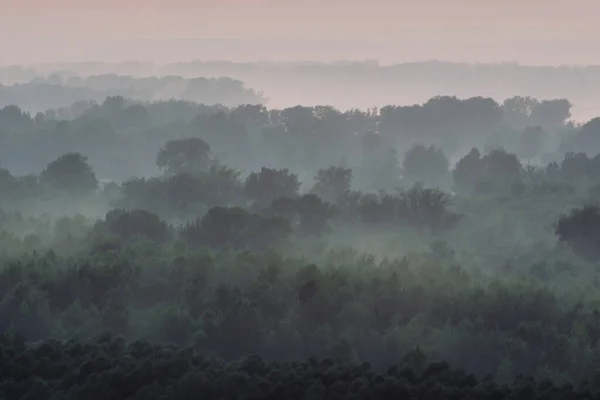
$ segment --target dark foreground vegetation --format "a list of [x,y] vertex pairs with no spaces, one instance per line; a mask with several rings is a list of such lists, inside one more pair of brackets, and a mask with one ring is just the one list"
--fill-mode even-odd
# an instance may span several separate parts
[[6,399],[52,399],[97,400],[104,399],[231,399],[395,399],[400,398],[441,399],[591,399],[597,396],[598,381],[587,381],[576,387],[570,384],[558,385],[549,380],[537,381],[530,378],[518,377],[510,384],[497,384],[490,376],[480,379],[463,371],[453,369],[446,363],[440,362],[424,364],[418,352],[407,354],[401,362],[383,371],[377,371],[368,363],[353,363],[311,358],[305,361],[268,361],[257,355],[250,355],[228,363],[209,355],[198,355],[193,349],[166,345],[152,345],[140,340],[127,344],[123,338],[105,334],[92,341],[83,343],[74,340],[64,343],[45,341],[32,346],[26,345],[21,337],[5,336],[0,338],[2,361],[0,368],[0,394]]
[[[417,398],[590,398],[600,387],[600,268],[600,157],[600,119],[579,126],[567,121],[570,104],[563,100],[508,99],[502,106],[489,99],[436,98],[425,105],[343,113],[328,107],[269,110],[261,106],[209,107],[180,102],[141,104],[112,97],[71,120],[60,120],[50,112],[33,117],[13,106],[0,110],[0,127],[8,161],[0,173],[0,397],[9,398],[213,398],[377,398],[409,396]],[[119,179],[100,181],[95,167],[108,171],[115,160],[127,161]],[[27,144],[37,148],[32,166],[17,152]],[[44,160],[37,173],[19,174],[10,169],[31,169]],[[145,164],[154,166],[142,177],[133,173]],[[163,113],[176,121],[164,126]],[[94,164],[84,150],[95,152]]]

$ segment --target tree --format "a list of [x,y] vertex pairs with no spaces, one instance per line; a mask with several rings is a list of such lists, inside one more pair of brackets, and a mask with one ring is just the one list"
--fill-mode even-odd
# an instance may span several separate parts
[[504,101],[502,107],[505,121],[514,128],[519,129],[523,129],[530,125],[531,125],[531,116],[534,110],[539,104],[538,100],[529,96],[515,96]]
[[438,185],[449,171],[449,161],[441,149],[437,148],[432,144],[428,147],[422,144],[418,144],[413,146],[405,153],[405,157],[402,165],[405,176],[414,181],[423,181],[421,182]]
[[443,228],[453,228],[458,222],[461,217],[448,211],[448,207],[451,203],[451,197],[437,188],[433,189],[425,189],[415,186],[404,193],[400,196],[403,204],[401,216],[407,223],[417,227],[427,227],[432,229]]
[[520,182],[522,177],[521,172],[522,167],[521,163],[516,155],[497,148],[482,158],[482,164],[485,175],[485,180],[499,186],[510,186]]
[[115,96],[111,97],[107,97],[101,106],[103,110],[109,118],[113,117],[121,112],[126,106],[126,102],[123,96]]
[[314,132],[316,124],[316,120],[313,108],[298,105],[298,106],[287,108],[281,111],[281,115],[282,121],[286,129],[286,132],[296,135],[307,135]]
[[203,183],[203,176],[199,174],[181,173],[164,180],[164,185],[163,190],[167,192],[169,201],[168,206],[174,211],[184,213],[189,210],[189,207],[195,204],[204,203],[207,197],[207,191],[205,186]]
[[544,100],[534,106],[531,112],[531,118],[535,124],[539,125],[548,130],[554,130],[563,127],[567,121],[571,116],[571,111],[572,105],[568,99],[554,99],[552,100]]
[[555,228],[555,232],[561,242],[568,244],[577,254],[590,261],[597,261],[600,257],[600,208],[596,205],[587,205],[578,209],[574,209],[567,215],[563,215],[559,220]]
[[106,228],[109,232],[126,240],[130,239],[135,236],[142,236],[159,243],[166,242],[168,235],[168,226],[157,214],[144,210],[135,210],[129,211],[117,209],[108,212],[105,217],[105,220],[97,226]]
[[223,207],[213,207],[201,218],[185,226],[181,233],[183,239],[189,244],[193,246],[204,245],[214,248],[222,248],[228,246],[238,249],[244,247],[244,240],[245,230],[248,222],[249,214],[246,210],[238,207],[231,208]]
[[484,177],[483,166],[480,153],[477,148],[472,148],[470,152],[458,161],[454,170],[453,173],[454,182],[458,189],[465,191],[469,191],[474,189],[477,183],[479,183]]
[[586,171],[588,178],[595,182],[599,182],[600,180],[600,153],[599,153],[589,160],[587,171]]
[[515,184],[522,182],[522,166],[517,156],[502,149],[497,149],[482,157],[477,149],[474,148],[458,162],[453,172],[454,181],[458,189],[465,191],[469,191],[475,189],[480,192],[494,190],[499,187],[504,188],[510,187]]
[[181,232],[181,236],[190,246],[197,247],[203,245],[218,249],[229,247],[236,249],[247,249],[262,251],[275,244],[285,239],[290,232],[289,222],[279,217],[267,217],[249,212],[239,207],[213,207],[200,219],[186,225]]
[[308,194],[295,198],[280,198],[275,200],[268,211],[273,215],[285,218],[290,222],[296,232],[312,235],[325,233],[329,228],[329,221],[335,215],[335,211],[331,205],[315,194]]
[[202,185],[202,189],[204,193],[202,201],[209,206],[226,205],[238,204],[242,196],[242,185],[240,181],[240,172],[236,169],[225,166],[212,165],[207,172],[200,174]]
[[27,130],[27,128],[31,126],[32,120],[30,116],[25,112],[21,110],[18,106],[12,105],[8,105],[0,109],[0,129],[6,133],[21,133]]
[[561,162],[560,169],[561,175],[564,180],[568,182],[579,182],[585,179],[592,160],[583,152],[575,153],[569,153],[571,152],[565,154],[563,161]]
[[19,185],[18,179],[11,174],[8,170],[0,167],[0,201],[6,200],[11,198],[15,195]]
[[253,172],[247,178],[244,185],[244,191],[247,197],[259,205],[270,205],[275,198],[284,197],[288,197],[292,198],[297,196],[300,187],[300,183],[297,175],[289,172],[288,168],[278,170],[263,167],[260,172]]
[[326,169],[320,169],[315,177],[316,182],[311,192],[322,198],[324,200],[331,203],[335,203],[342,195],[346,194],[350,191],[352,179],[352,170],[336,166],[332,166]]
[[600,153],[600,117],[596,118],[592,119],[583,125],[576,134],[566,140],[563,144],[563,150],[565,153],[570,152],[575,152]]
[[164,181],[155,177],[150,179],[142,178],[134,178],[123,183],[120,188],[121,196],[111,204],[114,207],[125,209],[145,209],[157,212],[163,212],[168,202],[167,194],[164,189],[165,185]]
[[244,124],[246,126],[246,130],[255,137],[258,137],[264,127],[268,126],[269,122],[269,117],[267,108],[262,105],[255,105],[247,104],[236,107],[232,112],[233,117]]
[[156,165],[163,170],[164,174],[173,175],[186,172],[193,173],[202,172],[208,170],[212,163],[211,156],[211,149],[208,143],[199,138],[185,138],[187,139],[174,140],[168,141],[163,148],[161,148],[157,156]]
[[73,196],[80,196],[92,193],[98,188],[98,181],[93,170],[87,161],[87,158],[78,153],[67,153],[48,164],[46,168],[42,173],[40,177],[40,182],[47,187],[53,188],[67,193]]

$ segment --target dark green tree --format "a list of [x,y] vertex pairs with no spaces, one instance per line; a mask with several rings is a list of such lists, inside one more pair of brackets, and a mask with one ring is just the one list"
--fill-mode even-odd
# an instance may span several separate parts
[[297,196],[300,187],[300,183],[297,175],[289,172],[288,168],[279,170],[263,167],[260,172],[253,172],[247,178],[244,185],[244,192],[247,197],[257,204],[267,206],[271,204],[274,199],[281,197],[288,197],[292,198]]
[[568,244],[577,254],[590,261],[596,261],[600,259],[600,208],[596,205],[587,205],[581,208],[572,209],[570,213],[561,217],[556,225],[555,232],[561,242]]
[[157,156],[156,165],[163,170],[166,175],[173,175],[186,172],[191,173],[196,173],[205,171],[209,169],[212,163],[211,154],[211,149],[208,143],[199,138],[186,138],[184,139],[168,141],[160,150]]
[[144,210],[135,210],[129,211],[116,209],[107,213],[104,221],[100,222],[96,227],[106,229],[108,233],[116,235],[123,239],[128,240],[135,236],[142,236],[159,243],[166,242],[168,235],[168,226],[157,214]]
[[453,172],[454,182],[458,190],[469,191],[474,189],[477,183],[481,182],[485,177],[480,151],[474,147],[470,152],[458,161]]
[[93,170],[87,161],[87,158],[78,153],[67,153],[48,164],[46,168],[40,176],[40,182],[45,187],[61,191],[73,196],[80,196],[90,194],[98,189],[98,181]]
[[336,166],[332,166],[326,169],[320,169],[315,178],[316,182],[310,193],[315,194],[327,202],[334,203],[342,196],[348,193],[351,189],[352,175],[352,170]]
[[405,154],[404,160],[402,164],[404,176],[409,179],[416,182],[418,181],[433,185],[439,185],[447,174],[449,169],[449,161],[441,149],[433,145],[427,146],[418,144],[411,147]]

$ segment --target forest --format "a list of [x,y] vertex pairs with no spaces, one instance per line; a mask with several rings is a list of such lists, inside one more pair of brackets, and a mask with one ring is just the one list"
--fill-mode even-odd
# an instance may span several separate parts
[[[187,80],[203,77],[218,79],[226,76],[242,82],[249,88],[261,89],[269,99],[246,100],[246,103],[265,104],[272,108],[285,108],[297,105],[312,106],[326,104],[342,109],[382,107],[392,104],[420,104],[435,96],[450,95],[465,98],[481,96],[500,100],[516,96],[530,96],[541,99],[556,98],[567,98],[573,103],[572,114],[576,120],[585,121],[596,117],[600,92],[600,67],[596,65],[563,65],[559,66],[529,65],[514,62],[490,63],[467,63],[436,61],[407,62],[395,64],[386,64],[377,60],[325,62],[312,61],[300,62],[243,62],[182,59],[176,62],[72,62],[36,64],[28,66],[0,66],[0,81],[11,88],[11,99],[20,103],[0,102],[0,106],[15,104],[25,106],[33,113],[57,106],[59,97],[53,102],[48,97],[36,96],[35,86],[27,85],[29,97],[18,96],[14,93],[26,93],[14,84],[41,83],[52,83],[70,86],[75,82],[79,92],[70,91],[79,101],[90,97],[80,88],[89,86],[102,92],[94,100],[102,102],[101,94],[106,96],[119,94],[128,97],[140,96],[132,88],[150,85],[159,77],[182,77]],[[227,101],[229,106],[244,104],[241,97],[219,97],[209,94],[193,98],[186,93],[183,98],[210,104]],[[154,98],[136,97],[141,100],[160,100],[165,91],[153,91]],[[105,80],[110,83],[111,91],[106,93],[104,86],[97,85]],[[114,90],[116,81],[123,85],[119,91]],[[171,89],[169,95],[184,94]],[[151,92],[145,89],[145,95]]]
[[7,74],[6,81],[11,83],[0,84],[0,107],[16,105],[33,114],[53,109],[58,119],[71,119],[78,116],[91,103],[98,103],[111,96],[124,96],[130,99],[140,101],[148,101],[164,99],[180,99],[206,104],[219,104],[227,106],[236,106],[242,104],[262,104],[267,100],[262,93],[245,87],[241,81],[229,78],[205,78],[201,77],[185,78],[174,75],[163,77],[136,77],[111,73],[88,76],[82,76],[72,71],[57,72],[44,76],[32,76],[25,79],[10,68],[3,72],[0,67],[0,77]]
[[505,100],[438,96],[418,105],[342,110],[329,106],[269,108],[261,104],[205,104],[191,100],[155,100],[133,96],[114,95],[33,113],[13,104],[0,108],[0,397],[10,399],[180,399],[201,395],[207,398],[268,399],[295,398],[545,399],[598,398],[600,389],[600,117],[580,124],[572,121],[570,100],[515,96]]

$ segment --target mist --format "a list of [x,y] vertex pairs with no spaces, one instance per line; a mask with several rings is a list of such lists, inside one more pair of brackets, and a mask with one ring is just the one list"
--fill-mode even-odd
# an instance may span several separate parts
[[600,315],[597,296],[600,280],[600,66],[596,3],[589,1],[484,4],[468,0],[442,3],[240,0],[187,2],[182,0],[117,3],[58,0],[50,4],[29,0],[2,5],[0,32],[0,399],[164,399],[181,398],[292,399],[473,398],[596,398],[600,393]]

